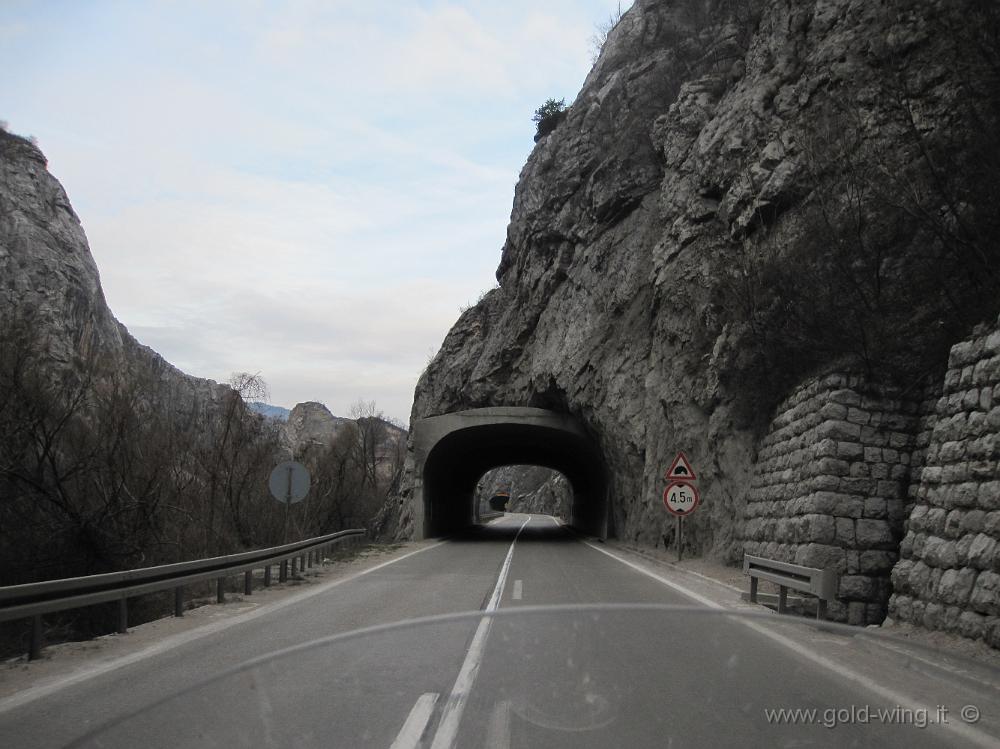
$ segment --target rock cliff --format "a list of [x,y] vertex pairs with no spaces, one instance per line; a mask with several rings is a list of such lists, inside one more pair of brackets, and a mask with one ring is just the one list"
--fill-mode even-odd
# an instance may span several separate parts
[[47,171],[44,155],[30,141],[0,130],[0,498],[0,577],[8,584],[95,573],[223,553],[265,543],[281,533],[267,515],[266,476],[275,439],[261,419],[249,413],[237,392],[225,385],[188,376],[133,338],[110,312],[101,289],[98,272],[81,224],[59,182]]
[[0,132],[0,322],[9,327],[16,319],[30,325],[37,339],[44,342],[52,372],[77,369],[96,363],[109,370],[131,373],[134,377],[149,377],[176,393],[178,409],[209,408],[221,401],[230,388],[208,380],[191,377],[176,369],[151,349],[137,342],[112,314],[105,301],[97,269],[83,229],[60,183],[48,172],[46,158],[32,142],[5,131]]
[[[998,311],[997,120],[997,12],[988,2],[924,0],[873,3],[862,0],[751,1],[639,0],[610,34],[601,56],[559,126],[538,141],[520,175],[494,289],[457,321],[417,385],[412,419],[490,405],[536,406],[573,414],[590,428],[604,455],[611,481],[611,533],[634,543],[658,544],[672,525],[661,505],[662,475],[675,451],[684,449],[699,471],[703,507],[688,523],[684,539],[695,549],[733,560],[743,553],[743,541],[734,531],[743,518],[758,451],[778,405],[804,383],[831,372],[852,372],[911,394],[945,373],[949,347]],[[407,529],[405,501],[397,527]]]

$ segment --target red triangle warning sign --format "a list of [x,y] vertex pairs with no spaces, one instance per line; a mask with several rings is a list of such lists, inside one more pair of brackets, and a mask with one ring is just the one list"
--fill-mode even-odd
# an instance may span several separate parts
[[698,478],[697,477],[693,468],[683,452],[679,452],[670,467],[665,476],[666,480],[681,479],[686,479],[690,480]]

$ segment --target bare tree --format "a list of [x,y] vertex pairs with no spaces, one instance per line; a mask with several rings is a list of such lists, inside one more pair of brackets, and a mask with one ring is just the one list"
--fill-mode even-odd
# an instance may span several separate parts
[[355,460],[360,467],[366,484],[377,490],[379,483],[380,466],[384,458],[382,449],[387,433],[387,423],[382,412],[378,410],[375,401],[359,400],[351,406],[350,417],[357,425],[355,432]]
[[[277,449],[277,437],[274,428],[247,407],[247,401],[266,400],[268,393],[266,384],[259,374],[233,373],[229,383],[232,390],[227,394],[220,422],[213,424],[213,444],[209,446],[209,461],[207,473],[208,493],[208,517],[206,521],[205,553],[223,553],[235,547],[252,545],[257,537],[255,520],[248,511],[247,503],[262,495]],[[226,514],[226,522],[220,522],[222,511]],[[227,529],[233,532],[232,538],[225,535]]]
[[619,1],[616,10],[610,13],[607,19],[600,22],[595,25],[595,33],[590,37],[591,55],[591,59],[592,63],[596,63],[607,41],[608,36],[621,20],[624,13],[621,2]]

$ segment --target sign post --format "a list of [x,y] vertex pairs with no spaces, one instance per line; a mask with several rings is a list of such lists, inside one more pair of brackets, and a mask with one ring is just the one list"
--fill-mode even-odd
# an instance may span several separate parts
[[305,466],[295,461],[286,461],[277,465],[272,471],[269,478],[269,490],[275,499],[285,504],[285,511],[283,535],[283,543],[287,543],[290,505],[301,500],[308,494],[310,486],[310,475]]
[[669,482],[663,494],[663,501],[665,508],[676,517],[676,530],[677,562],[682,560],[683,519],[694,511],[701,499],[697,488],[693,481],[696,477],[695,471],[682,451],[676,457],[665,475],[665,479]]

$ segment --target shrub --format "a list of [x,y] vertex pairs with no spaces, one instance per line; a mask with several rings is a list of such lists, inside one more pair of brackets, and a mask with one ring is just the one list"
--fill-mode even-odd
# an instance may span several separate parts
[[565,99],[556,100],[550,97],[540,108],[536,109],[532,119],[536,124],[536,134],[533,141],[538,142],[541,138],[550,133],[556,128],[565,117],[566,112]]

